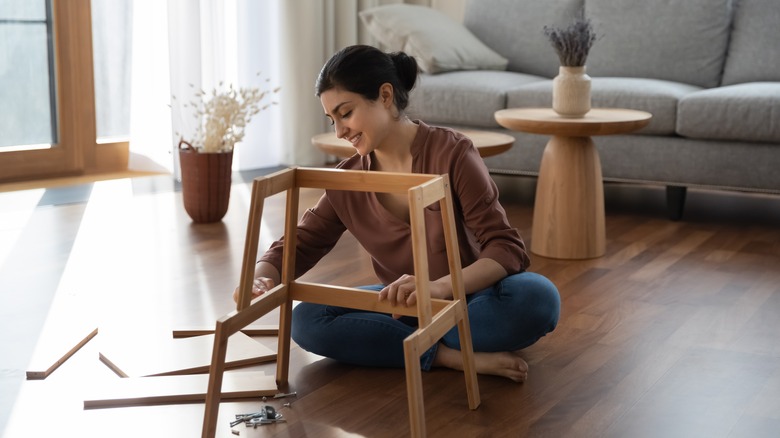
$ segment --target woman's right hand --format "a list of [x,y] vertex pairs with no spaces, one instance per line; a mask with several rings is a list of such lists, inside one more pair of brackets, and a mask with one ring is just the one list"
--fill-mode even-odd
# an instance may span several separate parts
[[[256,298],[260,296],[264,293],[271,289],[275,286],[274,280],[270,278],[266,277],[258,277],[254,279],[252,289],[252,299]],[[238,303],[240,291],[240,287],[236,287],[234,291],[233,296],[234,302]]]

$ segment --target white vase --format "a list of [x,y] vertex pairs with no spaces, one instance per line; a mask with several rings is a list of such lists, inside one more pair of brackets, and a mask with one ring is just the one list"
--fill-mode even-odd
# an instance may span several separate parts
[[568,67],[560,66],[559,73],[553,80],[552,93],[553,102],[552,103],[553,110],[562,117],[573,118],[583,117],[591,108],[591,78],[587,75],[585,66],[577,67]]

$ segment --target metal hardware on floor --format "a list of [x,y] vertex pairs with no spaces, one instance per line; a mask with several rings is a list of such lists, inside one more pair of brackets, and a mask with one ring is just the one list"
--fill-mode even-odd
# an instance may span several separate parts
[[277,413],[274,407],[266,405],[260,411],[244,414],[236,414],[236,420],[231,422],[229,426],[233,427],[239,424],[243,423],[248,427],[257,427],[257,425],[271,424],[285,421],[282,414]]

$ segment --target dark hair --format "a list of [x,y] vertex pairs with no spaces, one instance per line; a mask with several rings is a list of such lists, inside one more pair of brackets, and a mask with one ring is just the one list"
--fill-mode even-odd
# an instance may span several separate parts
[[317,97],[327,90],[338,88],[359,94],[369,100],[374,101],[379,97],[379,89],[383,83],[389,83],[393,86],[394,94],[394,103],[399,111],[403,111],[408,105],[409,93],[416,83],[418,72],[418,66],[415,59],[403,52],[386,53],[374,47],[365,45],[353,45],[340,50],[331,57],[322,68],[315,83],[315,93]]

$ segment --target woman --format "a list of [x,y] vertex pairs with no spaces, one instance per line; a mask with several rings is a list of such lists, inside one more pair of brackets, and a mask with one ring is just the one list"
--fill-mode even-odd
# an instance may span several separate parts
[[[471,140],[453,130],[431,126],[403,115],[418,75],[417,61],[401,52],[388,54],[369,46],[350,46],[336,53],[324,66],[316,82],[316,93],[338,136],[351,142],[358,154],[341,162],[337,168],[410,173],[449,174],[454,200],[456,223],[477,373],[503,376],[520,383],[527,378],[527,365],[517,352],[556,328],[561,301],[554,285],[543,276],[525,271],[530,263],[518,231],[510,226],[498,198],[497,189]],[[345,230],[349,230],[371,256],[375,272],[382,284],[363,288],[377,291],[378,298],[395,305],[414,306],[416,302],[408,203],[406,195],[334,191],[326,191],[315,207],[305,213],[298,225],[296,276],[302,275],[331,250]],[[292,337],[306,351],[356,365],[404,367],[403,339],[415,330],[416,319],[302,302],[293,310]],[[426,208],[431,297],[446,299],[452,297],[440,213],[431,207]],[[453,329],[421,357],[421,368],[442,367],[462,369],[457,328]],[[253,293],[257,297],[280,282],[282,240],[275,242],[257,264]]]

